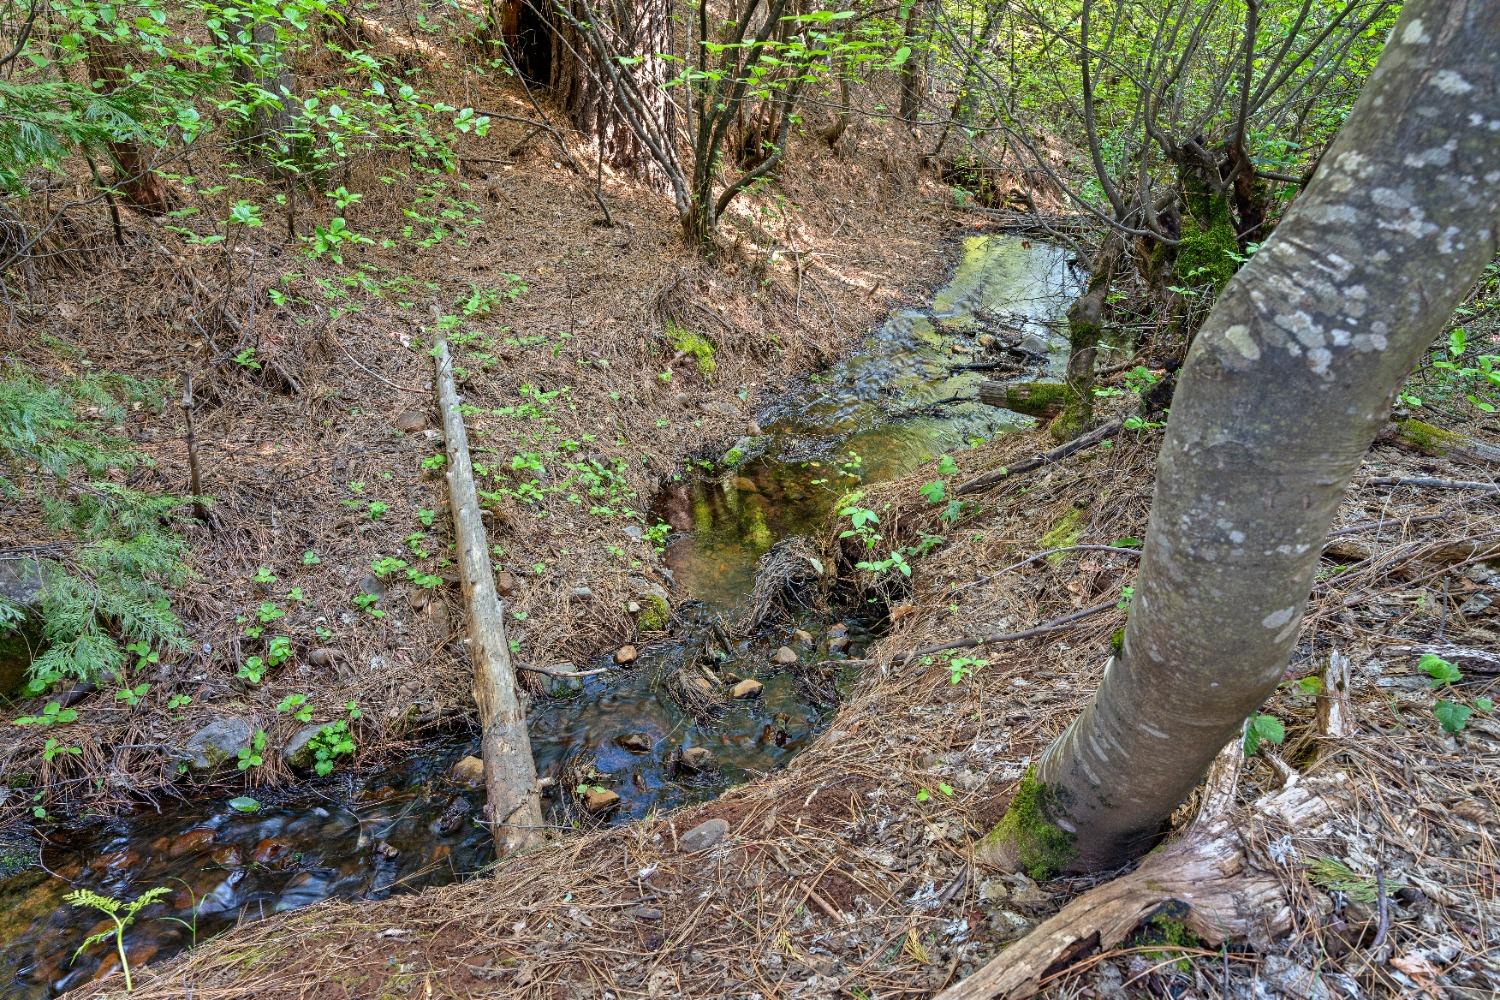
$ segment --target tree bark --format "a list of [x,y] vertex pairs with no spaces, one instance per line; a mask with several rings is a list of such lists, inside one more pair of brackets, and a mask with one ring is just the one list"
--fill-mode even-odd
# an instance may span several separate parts
[[1111,234],[1097,256],[1086,290],[1074,303],[1067,314],[1069,337],[1069,355],[1066,368],[1062,412],[1049,428],[1055,441],[1067,441],[1088,430],[1093,421],[1093,400],[1094,372],[1099,342],[1102,336],[1104,312],[1115,272],[1125,249],[1118,238]]
[[468,622],[468,646],[474,669],[474,695],[481,720],[481,749],[487,798],[487,817],[496,842],[497,855],[503,857],[539,842],[543,825],[537,778],[524,709],[519,695],[504,625],[503,608],[496,592],[487,536],[482,522],[465,427],[446,341],[438,340],[435,360],[437,389],[447,451],[447,482],[458,550],[460,575]]
[[1307,190],[1260,252],[1229,282],[1189,352],[1160,454],[1151,520],[1122,650],[1109,664],[1093,701],[1042,757],[1034,775],[1033,816],[1011,811],[978,848],[979,859],[1008,867],[1043,854],[1048,867],[1087,872],[1112,867],[1144,853],[1224,744],[1278,683],[1297,635],[1328,526],[1350,478],[1387,417],[1400,382],[1443,329],[1460,298],[1496,254],[1500,207],[1500,9],[1491,0],[1415,0],[1406,4],[1375,72]]
[[[670,46],[670,14],[668,0],[639,0],[601,5],[571,0],[570,17],[553,12],[548,19],[550,29],[544,42],[551,45],[548,85],[574,125],[596,146],[605,164],[664,191],[664,179],[650,151],[625,118],[629,115],[651,116],[656,132],[671,135],[671,109],[665,89],[667,74],[665,56]],[[598,56],[577,29],[574,20],[595,26],[615,53],[629,57],[633,62],[616,66],[617,73],[628,74],[635,84],[630,95],[621,96],[609,74],[596,64]],[[529,0],[511,0],[513,6],[525,5]],[[511,18],[506,23],[526,23],[523,19]]]
[[[173,209],[175,200],[172,190],[153,170],[150,151],[138,141],[123,137],[108,143],[108,149],[115,166],[114,186],[131,206],[148,215],[162,215]],[[86,66],[90,79],[101,92],[110,93],[129,85],[125,70],[126,58],[121,48],[97,36],[90,36],[86,43]]]

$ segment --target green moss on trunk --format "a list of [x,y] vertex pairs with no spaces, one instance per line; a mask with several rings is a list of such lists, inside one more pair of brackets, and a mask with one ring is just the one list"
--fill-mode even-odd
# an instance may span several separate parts
[[1024,382],[1007,385],[1005,392],[1005,408],[1017,412],[1039,417],[1054,415],[1063,409],[1067,393],[1066,387],[1063,383],[1051,382]]
[[1427,455],[1441,456],[1451,452],[1461,440],[1459,435],[1429,423],[1412,418],[1408,418],[1399,422],[1397,430],[1400,438]]
[[1056,825],[1047,815],[1055,792],[1036,780],[1034,767],[1025,774],[1004,816],[981,843],[981,851],[998,852],[1014,858],[1022,871],[1037,880],[1042,880],[1065,868],[1075,856],[1074,836]]

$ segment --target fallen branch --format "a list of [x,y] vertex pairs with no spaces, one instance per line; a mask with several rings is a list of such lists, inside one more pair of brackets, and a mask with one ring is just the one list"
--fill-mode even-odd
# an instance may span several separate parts
[[546,666],[539,666],[528,664],[517,664],[518,669],[557,678],[584,678],[610,672],[608,668],[598,668],[579,671],[571,662]]
[[499,857],[503,857],[537,843],[544,822],[524,709],[521,704],[504,624],[503,609],[496,591],[463,418],[446,340],[438,339],[435,349],[436,383],[447,451],[447,484],[457,543],[459,568],[468,624],[467,644],[474,666],[474,695],[481,721],[481,745],[487,801],[486,809]]
[[1457,646],[1453,644],[1439,642],[1420,645],[1400,645],[1392,647],[1393,652],[1420,656],[1430,654],[1438,656],[1470,671],[1481,673],[1500,673],[1500,653],[1478,648]]
[[1141,553],[1140,549],[1098,544],[1075,544],[1046,549],[1002,568],[992,573],[977,579],[956,589],[966,589],[986,583],[1004,574],[1050,556],[1075,551],[1100,551],[1140,558]]
[[1123,421],[1112,421],[1043,454],[971,479],[959,485],[955,491],[956,495],[968,495],[983,491],[1009,478],[1053,464],[1079,451],[1113,437],[1123,429]]
[[[942,644],[923,647],[909,652],[900,657],[900,664],[904,666],[920,657],[946,651],[1019,641],[1062,630],[1081,620],[1118,607],[1117,599],[1111,599],[1105,602],[1067,614],[1025,630],[1011,633],[996,633],[984,636],[963,638]],[[873,666],[880,661],[874,659],[822,661],[826,664],[863,667]],[[894,666],[897,660],[892,660]]]
[[1453,490],[1471,490],[1485,492],[1500,492],[1500,483],[1477,481],[1453,480],[1434,477],[1377,477],[1366,481],[1366,485],[1395,486],[1403,486],[1426,489]]

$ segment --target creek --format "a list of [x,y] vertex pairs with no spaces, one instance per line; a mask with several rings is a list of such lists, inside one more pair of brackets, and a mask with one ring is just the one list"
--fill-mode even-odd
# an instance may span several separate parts
[[[668,489],[657,499],[656,512],[680,528],[665,553],[679,594],[690,598],[678,608],[667,639],[644,647],[636,663],[618,668],[606,657],[586,666],[611,668],[537,701],[531,713],[531,736],[539,773],[554,780],[548,816],[560,825],[601,821],[582,812],[572,791],[579,783],[608,789],[620,797],[602,821],[620,822],[705,799],[784,764],[818,734],[854,673],[850,668],[809,671],[808,665],[858,658],[881,623],[855,611],[794,606],[768,624],[737,631],[756,591],[757,566],[778,542],[824,530],[841,497],[998,434],[1031,425],[1031,418],[970,401],[981,375],[961,366],[982,359],[981,343],[992,329],[1022,334],[1039,352],[1037,366],[1058,373],[1065,348],[1058,321],[1079,287],[1065,251],[1009,235],[966,236],[955,273],[925,307],[896,309],[848,358],[786,391],[760,415],[764,433],[741,441],[710,471]],[[489,833],[476,821],[483,794],[449,776],[454,762],[478,749],[470,733],[432,740],[421,754],[385,767],[280,790],[246,813],[231,805],[235,792],[48,830],[39,861],[0,880],[0,997],[41,1000],[118,970],[112,941],[76,953],[84,939],[110,925],[100,912],[64,903],[64,894],[81,888],[126,901],[157,885],[169,893],[143,912],[125,936],[131,967],[169,956],[235,924],[329,899],[377,899],[471,877],[494,861]],[[762,684],[755,697],[725,696],[741,680]],[[797,664],[772,662],[782,645],[794,650]]]

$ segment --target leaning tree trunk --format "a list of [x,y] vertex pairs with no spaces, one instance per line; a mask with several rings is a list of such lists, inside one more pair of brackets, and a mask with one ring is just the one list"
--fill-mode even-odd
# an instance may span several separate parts
[[1100,870],[1144,853],[1222,747],[1279,682],[1300,625],[1326,532],[1349,479],[1383,424],[1402,379],[1441,331],[1461,297],[1496,254],[1500,204],[1500,8],[1491,0],[1412,0],[1406,4],[1378,66],[1311,184],[1267,243],[1227,286],[1188,354],[1160,455],[1150,525],[1122,650],[1110,663],[1094,699],[1046,753],[978,852],[981,861],[1033,869]]
[[1093,421],[1094,370],[1103,329],[1103,315],[1114,275],[1125,249],[1112,233],[1096,257],[1086,290],[1074,303],[1067,313],[1069,352],[1064,383],[1063,410],[1049,427],[1055,440],[1066,441],[1088,430]]
[[928,54],[924,45],[921,54],[916,51],[925,38],[923,19],[926,14],[925,0],[911,0],[903,27],[902,45],[909,50],[905,63],[901,65],[899,73],[899,118],[909,125],[915,121],[926,99],[928,82],[927,69]]
[[[549,85],[575,127],[592,142],[606,165],[665,190],[664,179],[649,149],[628,122],[627,115],[649,118],[656,133],[671,135],[671,108],[666,91],[670,20],[667,0],[622,0],[610,3],[569,0],[567,12],[550,11],[545,21],[548,29],[511,40],[523,63],[547,73],[539,82]],[[596,46],[591,46],[578,29],[577,22],[597,28],[610,51],[630,60],[617,62],[612,71],[629,77],[634,84],[623,93],[600,64]],[[541,22],[532,9],[531,17],[507,17],[505,23],[522,31]],[[551,47],[545,57],[524,48],[543,44]],[[521,9],[544,0],[511,0],[511,5]]]

